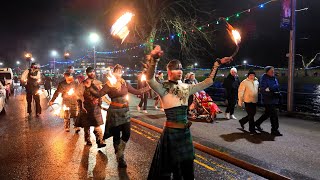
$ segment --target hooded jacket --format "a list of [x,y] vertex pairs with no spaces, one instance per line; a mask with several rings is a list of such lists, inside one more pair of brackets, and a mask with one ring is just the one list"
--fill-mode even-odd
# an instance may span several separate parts
[[261,76],[260,83],[260,91],[262,95],[262,103],[265,104],[278,104],[279,102],[279,97],[281,96],[280,91],[280,87],[278,81],[274,76],[272,77],[266,74],[264,74]]

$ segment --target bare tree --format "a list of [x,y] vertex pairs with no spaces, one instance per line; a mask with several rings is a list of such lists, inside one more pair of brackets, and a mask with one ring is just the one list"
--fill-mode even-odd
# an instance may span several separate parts
[[133,0],[127,1],[119,0],[117,1],[109,1],[113,4],[109,6],[106,12],[107,15],[117,14],[118,11],[121,10],[123,6],[127,7],[130,5],[135,16],[134,24],[133,27],[134,31],[132,36],[136,37],[139,41],[147,44],[146,49],[147,53],[152,49],[154,44],[157,43],[157,39],[162,40],[158,37],[166,37],[166,39],[178,39],[174,36],[179,36],[180,50],[183,56],[194,58],[195,52],[206,52],[207,50],[204,45],[212,47],[213,41],[212,31],[202,31],[202,27],[198,27],[201,25],[207,24],[207,20],[202,19],[204,13],[208,18],[211,14],[211,12],[205,12],[198,9],[196,0]]
[[308,61],[306,60],[304,56],[300,54],[296,54],[296,55],[301,57],[302,64],[305,71],[305,75],[308,76],[307,71],[309,67],[312,63],[318,59],[318,55],[320,55],[320,52],[319,52],[317,53],[316,53],[314,57]]

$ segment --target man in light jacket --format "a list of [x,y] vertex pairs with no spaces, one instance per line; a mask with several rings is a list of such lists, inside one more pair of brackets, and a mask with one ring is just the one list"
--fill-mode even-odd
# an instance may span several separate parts
[[238,92],[238,104],[241,108],[244,101],[246,111],[248,115],[239,120],[240,125],[244,130],[244,126],[248,121],[249,123],[249,128],[250,134],[256,134],[255,127],[254,117],[256,113],[256,104],[258,100],[258,93],[259,83],[254,71],[250,69],[247,75],[247,78],[243,80],[240,84],[240,86]]

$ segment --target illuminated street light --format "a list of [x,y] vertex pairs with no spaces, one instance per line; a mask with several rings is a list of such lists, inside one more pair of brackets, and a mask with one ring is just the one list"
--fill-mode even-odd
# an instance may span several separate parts
[[20,65],[20,61],[16,61],[16,64],[19,65]]
[[244,67],[245,70],[247,65],[247,60],[245,60],[243,61]]
[[0,66],[3,66],[3,62],[0,62]]
[[35,61],[35,57],[34,59],[32,56],[31,61]]

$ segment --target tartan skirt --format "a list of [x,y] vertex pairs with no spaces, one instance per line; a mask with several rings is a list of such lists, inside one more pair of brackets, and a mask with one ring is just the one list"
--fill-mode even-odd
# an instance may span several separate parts
[[158,142],[155,153],[153,158],[148,177],[148,180],[158,179],[161,174],[166,174],[171,173],[173,168],[179,163],[183,161],[189,160],[193,161],[195,158],[194,146],[193,146],[191,133],[189,128],[185,129],[177,129],[169,128],[165,127],[161,136]]
[[128,107],[120,108],[113,108],[111,105],[107,111],[107,115],[105,127],[104,137],[102,138],[107,139],[112,136],[113,136],[112,132],[112,128],[115,127],[119,126],[128,122],[130,122],[130,118],[129,109]]

